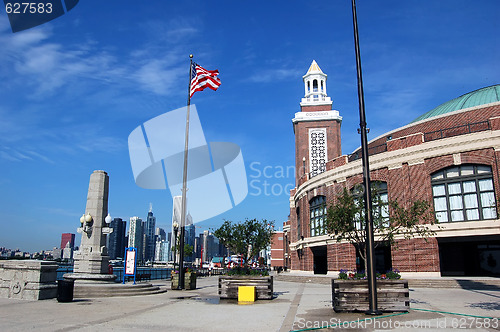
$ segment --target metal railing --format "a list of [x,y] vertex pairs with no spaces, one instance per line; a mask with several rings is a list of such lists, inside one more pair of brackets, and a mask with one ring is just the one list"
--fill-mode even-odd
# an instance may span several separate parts
[[[172,268],[137,267],[136,278],[143,280],[166,280],[171,278]],[[190,267],[190,269],[196,272],[198,277],[203,277],[211,275],[222,275],[227,272],[227,268],[213,268],[210,272],[210,269],[206,268],[202,268]],[[67,273],[73,273],[73,266],[60,266],[57,271],[57,280],[63,280],[63,275]],[[123,267],[113,267],[113,272],[117,277],[116,281],[119,282],[123,280]]]
[[[484,131],[491,130],[490,122],[487,120],[479,122],[470,123],[463,125],[440,129],[438,130],[424,133],[424,140],[425,142],[456,136],[472,133]],[[387,143],[385,143],[375,146],[369,147],[368,152],[369,156],[381,153],[387,151]],[[361,150],[359,150],[354,153],[348,156],[348,161],[351,162],[361,158]]]
[[491,130],[490,124],[488,120],[484,121],[457,126],[441,129],[435,131],[424,133],[424,141],[430,141],[450,137],[462,135],[477,132]]
[[[368,154],[369,156],[381,153],[387,151],[387,143],[384,143],[379,145],[370,147],[368,149]],[[361,158],[362,154],[361,153],[361,149],[348,156],[348,162],[351,162]]]

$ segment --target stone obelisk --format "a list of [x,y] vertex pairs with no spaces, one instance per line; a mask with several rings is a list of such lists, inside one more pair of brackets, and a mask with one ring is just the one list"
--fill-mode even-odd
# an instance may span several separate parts
[[76,230],[82,234],[80,249],[74,253],[74,272],[71,274],[67,274],[63,277],[69,279],[95,281],[113,281],[117,276],[108,273],[109,263],[109,257],[107,254],[106,239],[106,235],[112,232],[111,228],[107,227],[108,217],[108,204],[109,178],[106,172],[101,170],[97,170],[91,173],[85,213],[80,219],[81,227]]

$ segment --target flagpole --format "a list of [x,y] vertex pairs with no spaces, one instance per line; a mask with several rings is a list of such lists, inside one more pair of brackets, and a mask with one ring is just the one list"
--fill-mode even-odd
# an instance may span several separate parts
[[193,62],[192,59],[194,55],[190,54],[190,67],[189,71],[188,92],[187,110],[186,121],[185,139],[184,158],[183,175],[182,198],[181,221],[179,250],[180,251],[179,268],[179,289],[185,289],[184,270],[184,247],[185,227],[187,195],[187,178],[188,156],[189,127],[190,109],[191,89],[192,67]]

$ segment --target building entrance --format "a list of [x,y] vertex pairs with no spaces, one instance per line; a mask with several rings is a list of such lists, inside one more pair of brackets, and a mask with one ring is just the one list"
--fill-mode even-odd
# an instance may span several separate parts
[[[384,273],[391,269],[392,267],[391,247],[389,244],[381,243],[374,249],[375,263],[375,271],[379,273]],[[356,270],[359,272],[365,271],[365,262],[363,258],[359,254],[356,250]]]
[[327,274],[328,269],[327,258],[327,247],[325,246],[320,246],[318,247],[313,247],[311,248],[313,255],[313,260],[314,266],[313,268],[314,274]]
[[493,239],[494,236],[476,236],[474,237],[465,237],[443,238],[438,239],[441,276],[491,276],[500,277],[500,242],[497,237]]

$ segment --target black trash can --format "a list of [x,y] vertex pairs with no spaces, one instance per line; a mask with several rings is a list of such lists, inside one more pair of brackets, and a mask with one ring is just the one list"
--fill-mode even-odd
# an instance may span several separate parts
[[58,302],[70,302],[73,300],[74,284],[74,280],[70,280],[65,279],[61,280],[58,280],[58,284],[57,299]]

